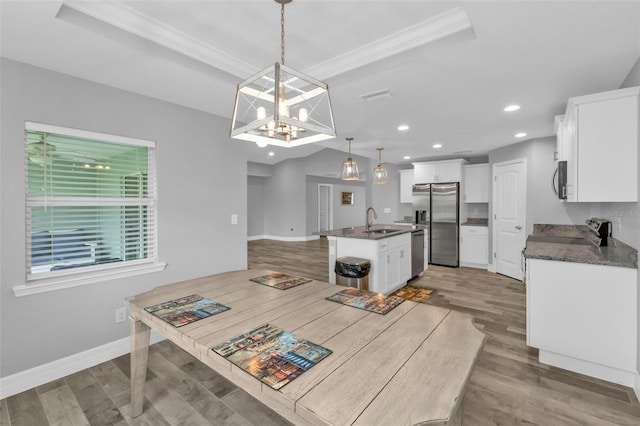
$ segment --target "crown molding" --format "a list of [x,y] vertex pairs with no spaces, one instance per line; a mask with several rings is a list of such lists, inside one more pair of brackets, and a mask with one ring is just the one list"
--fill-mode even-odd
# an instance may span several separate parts
[[[124,31],[145,39],[183,55],[240,78],[255,74],[258,69],[225,52],[179,30],[147,16],[119,1],[100,2],[80,1],[63,1],[61,8],[66,7]],[[464,30],[472,28],[472,24],[466,12],[460,7],[455,7],[445,12],[352,50],[344,53],[305,69],[304,72],[322,80],[330,78],[424,45]]]
[[466,12],[461,7],[455,7],[445,12],[362,46],[306,69],[305,72],[310,74],[321,80],[325,80],[369,64],[427,44],[467,29],[472,28],[472,24]]
[[235,76],[242,78],[255,73],[258,69],[221,50],[214,47],[177,29],[152,18],[118,1],[103,2],[81,1],[63,1],[61,8],[66,7],[117,28],[140,37]]

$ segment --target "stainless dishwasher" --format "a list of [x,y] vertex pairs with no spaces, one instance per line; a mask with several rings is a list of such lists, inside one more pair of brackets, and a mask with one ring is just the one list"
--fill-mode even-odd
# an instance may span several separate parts
[[411,276],[414,277],[420,275],[424,270],[424,230],[416,230],[412,231],[411,240],[411,249],[412,263]]

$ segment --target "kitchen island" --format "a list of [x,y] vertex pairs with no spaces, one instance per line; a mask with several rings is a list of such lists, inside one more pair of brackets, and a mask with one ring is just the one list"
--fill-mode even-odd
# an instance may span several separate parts
[[[143,407],[150,329],[154,329],[177,345],[296,425],[411,425],[427,423],[431,425],[460,425],[463,394],[477,358],[483,347],[485,336],[473,326],[473,318],[468,314],[405,300],[384,316],[324,299],[340,290],[336,286],[316,281],[281,290],[252,282],[251,278],[267,274],[273,271],[252,269],[225,273],[158,287],[131,299],[131,407],[133,418],[141,415]],[[211,349],[215,346],[263,324],[272,325],[330,350],[331,354],[278,390],[262,382]],[[194,294],[199,295],[226,306],[228,310],[180,327],[175,327],[144,309]]]
[[535,225],[534,231],[529,237],[523,254],[526,260],[527,335],[527,345],[538,348],[540,362],[628,386],[633,386],[636,366],[638,314],[637,309],[637,250],[610,237],[607,246],[599,247],[585,225]]
[[371,269],[369,275],[369,290],[380,293],[388,294],[405,285],[412,276],[412,266],[411,233],[417,231],[424,230],[424,237],[423,244],[424,249],[423,270],[427,269],[428,253],[428,227],[424,225],[376,224],[369,229],[365,226],[351,227],[313,233],[327,237],[329,244],[329,283],[336,284],[336,276],[334,268],[336,259],[347,256],[365,259],[371,263]]

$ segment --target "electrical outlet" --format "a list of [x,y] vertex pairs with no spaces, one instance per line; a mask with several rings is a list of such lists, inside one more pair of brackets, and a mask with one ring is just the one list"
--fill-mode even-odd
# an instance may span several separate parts
[[116,309],[115,314],[115,319],[116,323],[121,323],[126,321],[127,319],[127,307],[123,307],[121,308]]

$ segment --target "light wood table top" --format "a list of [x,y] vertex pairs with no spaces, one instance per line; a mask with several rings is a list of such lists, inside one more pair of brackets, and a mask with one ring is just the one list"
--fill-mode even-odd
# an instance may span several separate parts
[[[273,272],[253,269],[225,273],[164,286],[136,296],[130,300],[131,317],[132,409],[134,416],[141,414],[149,341],[149,328],[154,329],[295,424],[346,425],[370,425],[459,424],[461,402],[465,387],[486,337],[473,326],[473,319],[470,315],[415,302],[405,301],[385,315],[374,313],[325,300],[328,296],[340,291],[342,287],[315,281],[285,290],[280,290],[255,283],[248,279]],[[297,336],[330,349],[333,353],[279,390],[274,390],[213,351],[212,347],[264,323],[272,324]],[[182,327],[177,328],[145,311],[145,307],[190,295],[197,294],[232,308]]]

